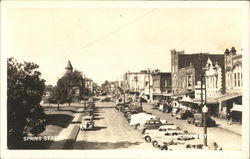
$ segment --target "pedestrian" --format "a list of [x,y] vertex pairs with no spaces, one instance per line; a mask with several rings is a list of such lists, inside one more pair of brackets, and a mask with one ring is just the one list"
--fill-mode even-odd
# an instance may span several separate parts
[[231,114],[230,110],[227,114],[227,125],[229,123],[230,125]]

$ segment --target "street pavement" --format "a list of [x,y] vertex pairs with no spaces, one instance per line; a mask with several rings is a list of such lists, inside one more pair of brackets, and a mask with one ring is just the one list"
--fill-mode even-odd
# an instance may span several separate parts
[[[115,103],[106,103],[96,102],[95,118],[94,120],[95,124],[95,128],[92,130],[80,131],[78,135],[74,144],[73,149],[94,150],[117,149],[150,150],[157,150],[150,144],[145,142],[140,132],[129,125],[129,124],[123,116],[123,114],[115,109]],[[225,150],[241,150],[241,136],[236,134],[217,127],[210,127],[207,129],[208,139],[208,144],[215,142],[221,147]],[[167,120],[167,122],[173,123],[183,129],[191,133],[197,133],[201,135],[203,134],[203,127],[197,127],[191,124],[188,124],[186,120],[178,120],[173,117],[168,113],[164,113],[160,111],[153,109],[151,105],[143,102],[143,111],[149,112],[163,120]]]
[[[216,127],[208,127],[207,130],[208,144],[210,144],[213,142],[215,142],[225,150],[241,150],[242,140],[242,139],[241,135],[236,134],[226,130]],[[161,111],[154,109],[153,110],[151,105],[147,103],[143,103],[143,110],[147,112],[149,112],[155,115],[161,119],[166,120],[170,123],[173,123],[178,126],[184,130],[186,130],[191,133],[197,133],[203,135],[204,128],[202,127],[196,127],[196,126],[192,124],[188,124],[186,120],[179,120],[172,117],[170,113],[161,112]]]
[[115,109],[115,103],[97,102],[96,105],[95,116],[94,120],[95,126],[93,130],[80,131],[76,139],[73,149],[96,150],[104,150],[111,149],[109,150],[117,149],[121,150],[124,149],[129,150],[127,149],[140,150],[157,150],[152,145],[145,142],[142,136],[139,131],[135,130],[129,124],[123,116],[123,114]]

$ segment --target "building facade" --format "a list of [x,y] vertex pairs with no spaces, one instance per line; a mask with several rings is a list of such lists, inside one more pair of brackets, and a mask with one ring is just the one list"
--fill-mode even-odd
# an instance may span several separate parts
[[153,81],[151,72],[148,70],[143,70],[139,72],[127,72],[124,74],[124,78],[122,83],[122,87],[123,89],[129,91],[127,92],[139,94],[142,93],[148,97],[148,98],[152,99],[152,93]]
[[242,69],[242,53],[235,53],[237,52],[235,48],[233,47],[229,50],[230,49],[226,49],[224,53],[225,59],[225,73],[226,83],[225,81],[226,87],[226,91],[225,100],[221,102],[221,117],[226,118],[229,114],[230,116],[232,121],[235,122],[241,123],[242,121],[242,88],[243,84]]
[[225,71],[223,67],[219,65],[217,59],[216,61],[212,61],[209,57],[206,63],[205,77],[206,91],[207,98],[216,98],[222,96],[222,94],[225,94]]
[[201,53],[186,54],[182,51],[171,50],[171,63],[172,83],[172,92],[174,96],[182,96],[186,94],[188,94],[194,97],[194,93],[196,88],[195,86],[198,85],[198,82],[201,81],[201,75],[202,71],[201,67],[201,63],[206,63],[210,58],[210,61],[217,62],[217,65],[221,67],[221,69],[224,69],[224,55],[222,54],[213,54],[205,53],[199,54]]
[[152,72],[153,88],[153,100],[159,100],[163,99],[166,100],[171,96],[172,92],[172,84],[171,73],[169,72],[154,72],[153,74]]

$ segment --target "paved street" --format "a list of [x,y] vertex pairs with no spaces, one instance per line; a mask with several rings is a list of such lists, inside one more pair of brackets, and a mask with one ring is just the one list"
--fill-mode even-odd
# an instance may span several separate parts
[[[231,132],[224,130],[220,128],[214,127],[208,127],[207,131],[208,137],[208,143],[210,143],[214,141],[225,150],[240,150],[241,148],[241,136]],[[164,119],[171,123],[173,123],[178,126],[182,128],[183,130],[187,130],[190,132],[202,134],[203,132],[203,127],[196,127],[195,125],[189,124],[188,124],[186,120],[178,120],[173,117],[168,113],[164,113],[160,111],[153,109],[152,108],[150,105],[151,104],[143,103],[143,110],[151,113],[162,119]]]
[[96,149],[94,150],[103,149],[132,149],[137,150],[135,149],[141,150],[139,149],[148,150],[157,150],[150,144],[146,143],[139,132],[133,129],[123,117],[121,112],[119,112],[114,108],[115,104],[113,103],[103,103],[97,102],[96,104],[95,121],[95,126],[94,130],[80,131],[75,142],[74,149],[82,149],[87,150]]
[[[142,137],[139,131],[135,130],[130,126],[122,115],[122,113],[117,111],[114,107],[114,103],[104,103],[96,102],[95,119],[95,126],[94,130],[80,131],[75,142],[74,149],[82,149],[86,150],[97,149],[133,149],[154,150],[158,149],[153,148],[151,144],[146,143]],[[215,127],[209,127],[208,130],[208,144],[215,142],[225,150],[241,150],[241,136],[225,130]],[[156,110],[150,108],[152,107],[148,104],[143,104],[144,111],[150,112],[160,118],[171,122],[180,127],[184,130],[188,130],[190,132],[202,134],[203,132],[203,127],[197,127],[193,125],[188,124],[186,120],[178,120],[173,117],[169,114]]]

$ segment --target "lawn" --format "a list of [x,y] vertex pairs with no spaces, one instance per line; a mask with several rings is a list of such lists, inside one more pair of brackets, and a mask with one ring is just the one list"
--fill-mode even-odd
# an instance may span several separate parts
[[[58,135],[62,130],[63,128],[67,128],[71,121],[72,121],[73,117],[77,110],[79,108],[83,107],[82,105],[77,103],[74,103],[70,106],[67,104],[60,105],[59,110],[57,110],[57,105],[52,104],[54,105],[43,104],[42,106],[47,117],[46,122],[47,120],[47,125],[45,131],[38,135],[40,136],[44,136],[51,137],[58,136]],[[53,141],[26,141],[22,147],[24,149],[47,149],[52,142]]]

